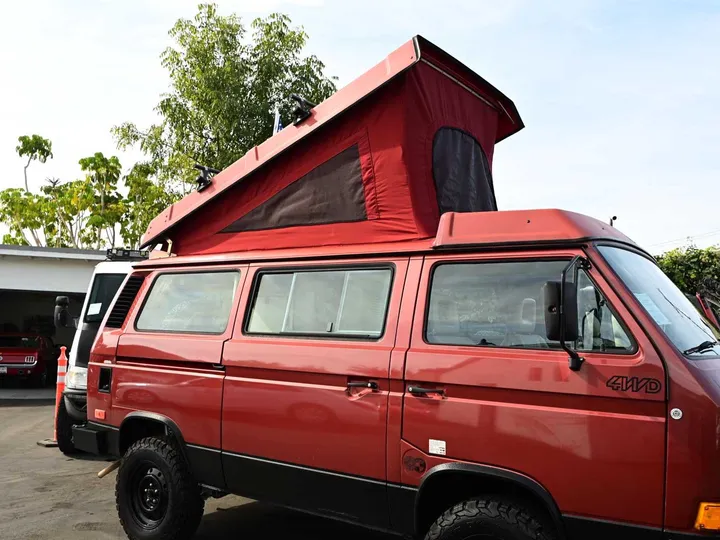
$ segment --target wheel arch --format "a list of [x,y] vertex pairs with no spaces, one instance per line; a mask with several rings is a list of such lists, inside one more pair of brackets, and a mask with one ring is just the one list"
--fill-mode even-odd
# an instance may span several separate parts
[[123,420],[119,430],[118,443],[118,455],[122,456],[126,451],[135,441],[148,436],[168,436],[173,438],[176,442],[184,457],[187,459],[185,442],[180,429],[176,423],[168,417],[157,413],[139,411],[135,411],[128,414]]
[[517,472],[487,465],[459,463],[447,463],[433,467],[423,476],[415,499],[414,516],[414,528],[417,536],[423,534],[442,512],[453,505],[473,497],[482,495],[508,497],[529,506],[528,510],[541,513],[541,517],[554,527],[558,540],[566,539],[563,521],[558,505],[547,489],[534,479]]

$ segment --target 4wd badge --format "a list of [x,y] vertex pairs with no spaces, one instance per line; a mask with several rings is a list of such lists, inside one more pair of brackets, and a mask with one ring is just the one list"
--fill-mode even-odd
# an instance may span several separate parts
[[622,376],[614,376],[607,380],[606,386],[617,391],[633,392],[635,393],[642,392],[650,394],[654,394],[659,393],[662,387],[659,380],[652,378],[645,378]]

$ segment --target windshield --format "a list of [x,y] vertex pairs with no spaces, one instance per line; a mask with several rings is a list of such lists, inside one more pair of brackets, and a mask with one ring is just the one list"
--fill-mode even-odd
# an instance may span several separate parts
[[116,293],[126,276],[126,274],[96,274],[86,310],[84,322],[92,323],[95,322],[101,322],[106,312]]
[[655,263],[639,254],[621,248],[599,245],[598,249],[639,302],[677,348],[686,355],[695,357],[706,356],[720,356],[720,347],[706,342],[716,343],[720,335],[700,314],[690,301],[660,269]]
[[29,337],[23,336],[0,336],[0,348],[30,348],[35,349],[39,347],[39,342],[38,338]]

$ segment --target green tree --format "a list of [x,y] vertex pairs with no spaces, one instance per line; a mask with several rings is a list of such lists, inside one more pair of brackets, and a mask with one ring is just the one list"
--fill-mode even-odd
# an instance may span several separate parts
[[709,281],[720,279],[720,248],[716,247],[701,249],[691,246],[685,248],[675,249],[658,256],[657,260],[660,267],[683,292],[693,295],[704,289]]
[[162,96],[156,110],[162,121],[142,130],[132,123],[126,123],[112,128],[119,148],[138,145],[148,158],[146,163],[154,169],[153,177],[156,184],[164,186],[175,197],[185,193],[197,174],[192,168],[195,162],[221,169],[233,163],[254,146],[259,144],[272,135],[273,111],[278,106],[284,124],[291,122],[292,106],[288,98],[291,93],[297,93],[316,103],[330,96],[336,89],[335,80],[324,75],[324,64],[316,57],[303,55],[308,36],[302,28],[294,28],[286,15],[276,14],[252,21],[250,35],[238,15],[219,16],[215,4],[201,4],[194,20],[180,19],[169,32],[174,43],[161,54],[162,65],[169,71],[171,91]]
[[102,243],[102,231],[105,230],[109,244],[114,248],[116,237],[116,227],[124,211],[121,195],[117,192],[118,183],[122,170],[121,163],[115,155],[107,159],[100,151],[92,156],[80,159],[79,163],[82,170],[87,173],[88,178],[97,193],[99,206],[94,211],[87,224],[95,228],[97,232],[96,244],[98,250]]
[[52,240],[47,240],[47,245],[54,245],[58,247],[90,248],[97,244],[97,229],[88,226],[88,222],[96,205],[96,193],[91,181],[87,178],[62,184],[54,180],[42,188],[43,193],[53,202],[47,207],[50,212],[47,217],[48,220],[54,220],[57,232]]
[[126,247],[133,248],[138,248],[142,236],[146,230],[150,220],[177,199],[174,192],[163,184],[157,182],[157,171],[151,163],[142,162],[136,164],[123,180],[128,190],[128,194],[125,200],[125,210],[120,221],[121,227],[120,231]]
[[50,140],[46,139],[39,135],[34,134],[29,136],[25,135],[18,138],[19,143],[16,149],[18,156],[28,158],[24,168],[25,191],[29,193],[29,189],[27,171],[32,161],[36,160],[44,164],[48,159],[53,157],[52,150],[52,144]]
[[3,236],[2,243],[13,245],[43,245],[38,231],[42,221],[42,208],[37,196],[20,188],[9,188],[0,192],[0,220],[8,227],[9,232]]

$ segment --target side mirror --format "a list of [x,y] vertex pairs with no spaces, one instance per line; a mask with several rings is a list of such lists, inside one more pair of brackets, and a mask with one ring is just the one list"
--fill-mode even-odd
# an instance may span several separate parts
[[67,328],[70,318],[68,310],[69,302],[69,298],[66,296],[57,296],[56,299],[54,313],[54,323],[56,328]]
[[576,279],[570,280],[570,276],[575,277],[579,266],[587,263],[579,257],[575,257],[563,271],[561,281],[548,281],[543,285],[545,323],[547,338],[553,341],[559,341],[561,346],[569,355],[569,368],[574,371],[579,371],[584,360],[567,343],[577,341],[579,335],[577,303],[577,290]]
[[566,282],[564,287],[561,281],[548,281],[543,286],[545,313],[545,323],[547,338],[554,341],[573,341],[578,340],[577,305],[576,283]]

